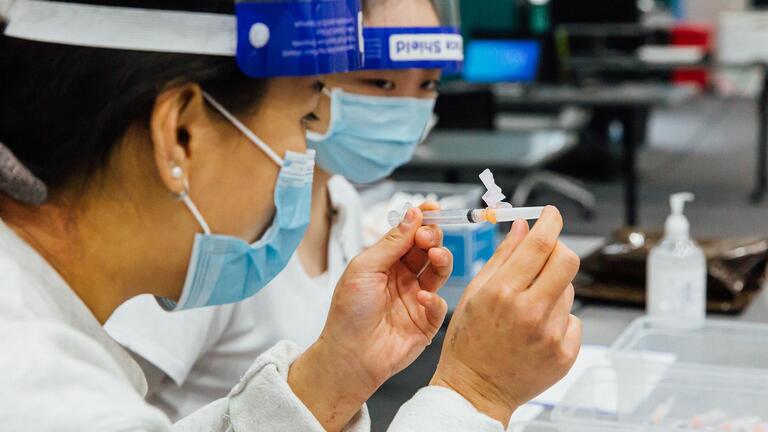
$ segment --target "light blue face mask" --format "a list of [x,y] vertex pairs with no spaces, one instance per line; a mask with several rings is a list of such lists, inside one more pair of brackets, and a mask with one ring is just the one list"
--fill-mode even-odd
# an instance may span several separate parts
[[281,167],[277,180],[274,195],[276,214],[272,223],[260,240],[252,245],[236,237],[212,234],[205,220],[186,192],[180,197],[201,226],[205,234],[196,234],[185,282],[179,303],[158,297],[159,304],[166,310],[183,310],[238,302],[253,296],[283,270],[301,242],[310,220],[310,215],[314,161],[314,150],[308,150],[306,154],[287,151],[284,160],[209,95],[205,94],[205,99],[251,141]]
[[328,130],[324,135],[309,131],[307,135],[308,147],[317,151],[317,164],[326,171],[343,176],[354,182],[367,183],[379,180],[388,176],[397,168],[410,161],[418,144],[426,137],[432,122],[435,98],[424,99],[401,97],[382,97],[361,95],[349,93],[337,88],[331,91],[323,90],[331,98],[331,118]]

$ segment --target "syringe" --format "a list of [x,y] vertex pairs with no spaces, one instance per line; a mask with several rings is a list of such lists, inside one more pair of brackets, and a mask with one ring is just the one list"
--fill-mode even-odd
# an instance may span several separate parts
[[[427,211],[423,212],[423,225],[443,225],[470,224],[488,222],[495,224],[501,222],[511,222],[519,219],[530,220],[539,219],[545,207],[533,207],[507,208],[469,209]],[[397,226],[402,220],[405,212],[391,211],[388,216],[388,220],[391,226]]]

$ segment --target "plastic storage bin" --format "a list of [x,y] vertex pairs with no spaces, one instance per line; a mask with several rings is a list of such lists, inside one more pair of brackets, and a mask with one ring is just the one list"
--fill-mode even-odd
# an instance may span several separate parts
[[613,364],[635,366],[640,362],[645,363],[670,362],[692,369],[735,373],[768,374],[768,325],[727,321],[707,320],[703,326],[693,327],[676,327],[661,320],[645,317],[634,321],[611,347],[609,354]]
[[599,367],[587,370],[575,383],[552,413],[552,420],[566,424],[594,424],[636,427],[651,431],[664,430],[759,431],[766,430],[755,427],[743,428],[734,427],[738,422],[760,425],[768,422],[768,378],[741,374],[709,373],[672,364],[657,363],[653,366],[646,364],[639,368],[613,367]]

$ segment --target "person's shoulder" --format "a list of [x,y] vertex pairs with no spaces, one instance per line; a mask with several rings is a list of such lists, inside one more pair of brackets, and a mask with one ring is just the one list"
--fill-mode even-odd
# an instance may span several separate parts
[[0,321],[20,317],[26,315],[26,306],[25,295],[31,295],[33,291],[30,286],[30,282],[28,276],[17,262],[8,258],[4,255],[0,255]]
[[234,305],[227,305],[181,311],[170,313],[163,310],[152,295],[143,295],[134,298],[121,305],[112,315],[104,327],[113,339],[131,351],[139,355],[169,376],[178,384],[184,383],[199,357],[212,345],[217,341],[230,319]]
[[0,406],[0,423],[8,430],[64,431],[101,430],[133,430],[164,431],[169,429],[168,420],[160,413],[145,404],[141,395],[136,392],[113,357],[96,341],[78,330],[60,322],[30,317],[7,319],[0,327],[0,340],[5,354],[0,357],[0,368],[8,372],[0,375],[0,399],[7,401]]

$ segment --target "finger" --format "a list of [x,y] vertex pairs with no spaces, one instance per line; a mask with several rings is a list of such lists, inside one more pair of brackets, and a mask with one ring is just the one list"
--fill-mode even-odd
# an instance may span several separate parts
[[572,360],[570,366],[572,367],[577,357],[581,347],[583,330],[582,327],[582,321],[577,317],[573,315],[569,315],[569,324],[563,342],[563,348],[565,352]]
[[431,338],[433,331],[432,324],[427,320],[425,309],[419,300],[419,294],[424,291],[420,287],[416,279],[416,275],[408,270],[401,261],[395,267],[397,269],[397,282],[394,286],[396,291],[395,295],[399,298],[412,322],[426,337]]
[[423,211],[433,211],[440,210],[441,207],[439,203],[435,201],[426,201],[420,205],[419,209]]
[[435,293],[424,291],[422,291],[417,294],[417,299],[420,305],[423,306],[426,320],[429,325],[430,334],[429,337],[433,337],[441,327],[447,313],[448,307],[446,301]]
[[557,329],[558,333],[564,336],[566,334],[569,323],[569,319],[574,300],[574,290],[573,285],[569,285],[564,291],[553,307],[549,318],[553,329]]
[[453,256],[449,250],[445,248],[435,248],[428,251],[429,259],[429,263],[419,277],[420,286],[424,290],[431,292],[437,292],[447,281],[452,273],[453,269]]
[[359,257],[354,260],[354,265],[358,266],[362,266],[365,271],[376,272],[381,272],[385,271],[400,260],[414,245],[414,238],[416,233],[422,222],[422,211],[416,208],[412,208],[407,211],[403,221],[397,226],[393,228],[380,240],[373,246],[364,251]]
[[505,263],[530,232],[529,226],[527,220],[516,220],[512,225],[510,231],[502,242],[497,248],[493,255],[481,272],[493,274]]
[[441,247],[443,243],[443,231],[439,227],[432,225],[427,226],[423,226],[418,229],[415,238],[415,245],[419,248],[425,250],[436,247]]
[[408,270],[417,275],[421,273],[425,269],[428,264],[428,258],[427,251],[417,247],[412,247],[406,254],[403,258],[402,261]]
[[494,277],[507,286],[515,290],[526,290],[541,272],[558,243],[558,238],[563,227],[563,220],[558,210],[552,206],[547,206],[540,219],[522,242],[499,269]]
[[513,223],[509,233],[496,250],[494,254],[472,281],[465,291],[463,297],[471,297],[481,287],[485,285],[488,281],[509,258],[528,234],[529,230],[528,222],[523,220],[518,220]]
[[[419,245],[423,249],[427,249],[430,247],[441,247],[443,239],[443,231],[434,225],[429,225],[428,228],[423,229],[430,229],[434,230],[435,239],[434,243],[429,246]],[[436,211],[441,209],[440,203],[433,201],[427,201],[422,203],[419,207],[422,212],[431,211]],[[419,241],[417,237],[417,245]]]
[[428,260],[427,251],[433,248],[442,247],[442,231],[435,227],[430,226],[426,227],[422,226],[417,230],[415,238],[415,246],[408,251],[403,259],[403,261],[410,270],[416,274],[420,274],[428,264]]
[[580,259],[576,254],[562,243],[558,241],[553,252],[536,280],[530,288],[531,294],[554,306],[554,305],[574,279],[578,272],[580,265]]

